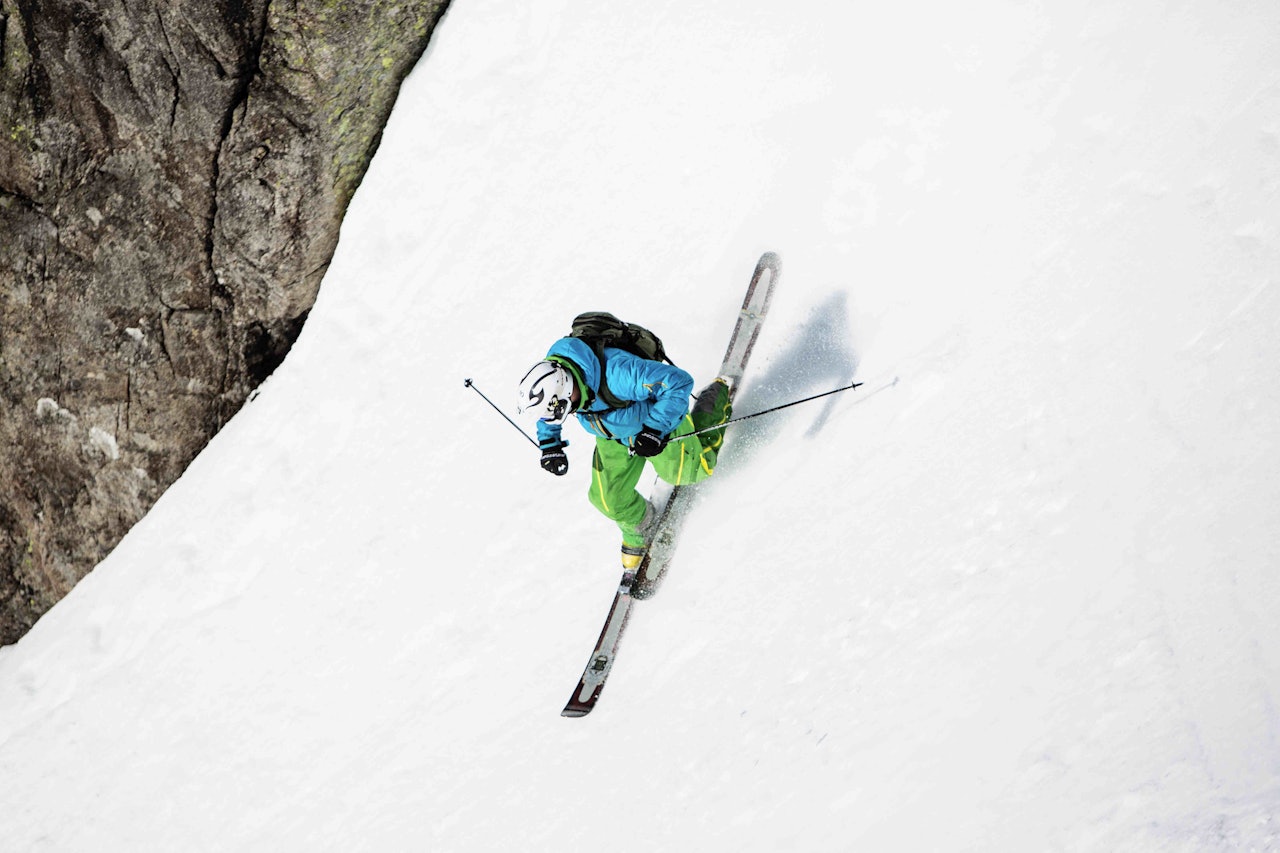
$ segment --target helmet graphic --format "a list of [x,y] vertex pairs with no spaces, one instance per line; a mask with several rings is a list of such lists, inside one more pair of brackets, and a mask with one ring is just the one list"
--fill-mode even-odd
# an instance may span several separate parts
[[535,365],[520,382],[518,396],[518,412],[534,414],[539,418],[553,424],[562,424],[574,410],[572,399],[574,388],[574,380],[567,369],[551,361],[541,361]]

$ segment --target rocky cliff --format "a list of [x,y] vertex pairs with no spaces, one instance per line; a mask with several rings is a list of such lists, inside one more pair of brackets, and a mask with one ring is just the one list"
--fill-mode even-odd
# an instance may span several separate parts
[[320,0],[0,0],[0,643],[13,642],[106,555],[286,354],[304,322],[338,240],[340,221],[376,147],[401,82],[420,56],[448,1]]

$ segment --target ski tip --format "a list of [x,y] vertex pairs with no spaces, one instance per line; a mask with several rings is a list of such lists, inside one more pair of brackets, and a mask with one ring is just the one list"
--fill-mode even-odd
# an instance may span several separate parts
[[591,708],[571,704],[564,709],[561,714],[562,717],[573,718],[583,717],[590,713]]
[[771,267],[776,270],[780,268],[780,257],[777,253],[770,251],[766,251],[760,258],[757,265],[759,267]]

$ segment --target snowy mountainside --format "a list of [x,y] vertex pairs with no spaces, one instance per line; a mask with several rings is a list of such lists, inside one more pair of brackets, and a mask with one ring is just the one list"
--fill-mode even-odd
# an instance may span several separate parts
[[[642,9],[548,0],[517,10],[495,0],[459,0],[403,91],[308,324],[290,358],[110,557],[18,645],[0,650],[0,801],[7,845],[19,850],[547,850],[606,844],[613,850],[1264,850],[1276,847],[1280,776],[1280,589],[1276,543],[1280,229],[1280,12],[1259,5],[1082,3],[1065,9],[983,1],[965,6],[658,2]],[[581,721],[559,717],[617,583],[617,535],[586,503],[591,443],[572,426],[569,476],[549,478],[528,446],[462,383],[466,377],[504,406],[517,379],[580,310],[604,309],[654,328],[700,383],[718,363],[754,261],[766,249],[781,253],[783,277],[736,409],[744,414],[858,379],[864,388],[736,426],[660,595],[638,606],[601,706]]]

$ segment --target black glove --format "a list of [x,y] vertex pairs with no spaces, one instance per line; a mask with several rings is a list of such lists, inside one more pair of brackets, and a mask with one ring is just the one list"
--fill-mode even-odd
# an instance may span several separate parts
[[633,450],[636,455],[647,458],[656,456],[661,453],[668,443],[668,438],[652,428],[645,426],[633,441]]
[[566,444],[561,442],[541,447],[542,451],[540,463],[543,469],[557,476],[562,476],[566,474],[568,469],[568,460],[564,448]]

